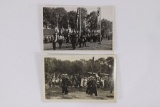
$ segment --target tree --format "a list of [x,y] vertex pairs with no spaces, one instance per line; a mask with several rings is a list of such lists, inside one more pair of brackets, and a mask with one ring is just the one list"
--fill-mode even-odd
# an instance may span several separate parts
[[57,22],[59,26],[58,25],[59,29],[61,29],[63,25],[62,26],[62,21],[61,20],[64,15],[68,13],[67,12],[64,8],[54,8],[44,7],[43,10],[43,23],[46,27],[46,29],[48,25],[50,28],[54,28],[57,27]]
[[87,25],[88,29],[90,29],[90,31],[96,30],[97,28],[97,15],[96,11],[91,12],[88,16],[87,14],[87,23],[88,27]]
[[106,58],[108,59],[100,58],[94,61],[94,66],[93,63],[93,59],[86,60],[82,59],[74,61],[65,60],[65,61],[59,59],[53,58],[45,58],[45,64],[44,62],[45,70],[45,74],[49,74],[51,76],[55,74],[56,77],[62,74],[75,75],[79,74],[81,75],[85,75],[87,71],[88,72],[92,72],[93,71],[95,73],[107,73],[111,75],[112,75],[114,67],[114,59],[115,58],[111,57]]
[[75,60],[77,61],[73,61],[71,66],[72,70],[72,74],[83,74],[83,65],[82,61]]
[[112,22],[106,19],[102,19],[101,22],[101,33],[104,38],[105,34],[107,37],[111,31],[112,33]]
[[61,20],[62,27],[65,29],[68,29],[68,20],[69,22],[68,17],[68,13],[64,15]]
[[57,19],[58,23],[57,21],[58,25],[58,27],[61,31],[61,28],[62,30],[64,19],[62,23],[63,16],[64,17],[67,13],[67,11],[63,8],[55,8],[54,13],[55,11],[56,17],[58,20]]
[[[52,16],[54,16],[53,13],[54,15],[54,10],[53,12],[54,8],[44,7],[43,10],[43,24],[45,27],[46,29],[48,25],[49,27],[52,19]],[[56,23],[54,22],[53,22],[54,24]]]
[[52,58],[46,58],[44,59],[45,63],[45,66],[44,64],[45,68],[45,72],[48,73],[54,73],[55,69],[53,69],[57,66],[56,65],[57,60],[54,58],[50,59]]
[[75,11],[72,11],[68,12],[68,14],[69,24],[72,30],[75,30],[76,28],[76,17],[77,13]]
[[92,59],[91,59],[87,61],[86,62],[86,72],[92,72],[92,66],[93,68]]
[[112,75],[114,67],[114,58],[113,57],[109,57],[106,59],[107,65],[107,73],[111,75]]

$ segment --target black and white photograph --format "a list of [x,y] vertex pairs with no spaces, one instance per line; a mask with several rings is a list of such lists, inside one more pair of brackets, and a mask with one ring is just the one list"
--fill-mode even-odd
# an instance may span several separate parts
[[114,55],[56,55],[52,56],[48,56],[44,57],[43,70],[44,68],[43,77],[43,91],[44,89],[43,96],[45,101],[53,101],[59,100],[61,101],[66,100],[73,101],[77,100],[86,101],[102,101],[115,102],[116,98],[116,60]]
[[66,50],[102,50],[113,51],[113,46],[114,26],[113,28],[114,22],[114,7],[110,6],[51,6],[45,7],[43,7],[43,50],[45,51]]

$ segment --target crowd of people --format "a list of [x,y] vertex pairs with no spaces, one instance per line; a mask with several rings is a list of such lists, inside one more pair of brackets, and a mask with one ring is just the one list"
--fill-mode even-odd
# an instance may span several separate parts
[[80,33],[79,31],[74,31],[74,30],[70,32],[69,30],[67,31],[62,33],[57,31],[54,31],[56,32],[52,35],[48,37],[46,36],[44,39],[44,43],[48,42],[52,42],[53,50],[56,50],[56,44],[58,41],[59,47],[60,50],[62,48],[62,44],[65,42],[67,45],[66,49],[67,48],[68,48],[70,43],[71,45],[72,43],[72,49],[74,50],[79,47],[80,48],[85,47],[87,46],[87,42],[98,42],[102,41],[102,36],[101,38],[100,33],[96,32],[92,31],[94,32],[86,32],[84,31]]
[[112,93],[114,85],[113,84],[113,79],[111,77],[103,79],[99,77],[90,76],[88,77],[81,77],[81,75],[71,76],[70,77],[63,75],[60,77],[55,78],[54,76],[47,76],[46,74],[46,79],[45,81],[48,86],[48,88],[59,87],[63,88],[62,89],[62,93],[64,94],[68,94],[69,90],[68,91],[68,87],[73,88],[86,88],[86,94],[93,95],[94,93],[96,97],[97,95],[97,88],[101,88],[110,90],[110,93]]

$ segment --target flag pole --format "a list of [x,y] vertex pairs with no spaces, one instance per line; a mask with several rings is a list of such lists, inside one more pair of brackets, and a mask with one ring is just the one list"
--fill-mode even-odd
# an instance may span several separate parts
[[100,17],[100,45],[101,43],[101,8],[99,6],[99,9],[100,13],[99,11]]
[[76,31],[78,31],[78,11],[77,9],[77,13],[76,22]]
[[92,57],[92,74],[93,76],[94,66],[94,57]]
[[99,15],[99,6],[97,9],[97,33],[98,31],[98,27]]
[[80,6],[79,12],[80,16],[79,14],[80,18],[80,38],[81,36],[81,8]]
[[69,18],[67,22],[68,22],[68,31],[69,29]]

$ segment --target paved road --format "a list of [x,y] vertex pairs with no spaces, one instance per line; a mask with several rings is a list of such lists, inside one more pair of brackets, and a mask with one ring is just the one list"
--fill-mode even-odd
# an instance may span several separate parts
[[[100,45],[99,42],[89,42],[85,43],[88,45],[85,47],[81,47],[80,49],[78,44],[76,47],[76,50],[111,50],[112,48],[112,40],[109,40],[105,39],[104,41],[103,39]],[[73,50],[72,47],[72,46],[70,43],[67,47],[67,44],[64,42],[62,45],[61,51],[62,50]],[[44,50],[53,50],[52,45],[52,43],[45,43],[44,46]],[[56,43],[56,50],[60,50],[59,47],[58,43]]]

